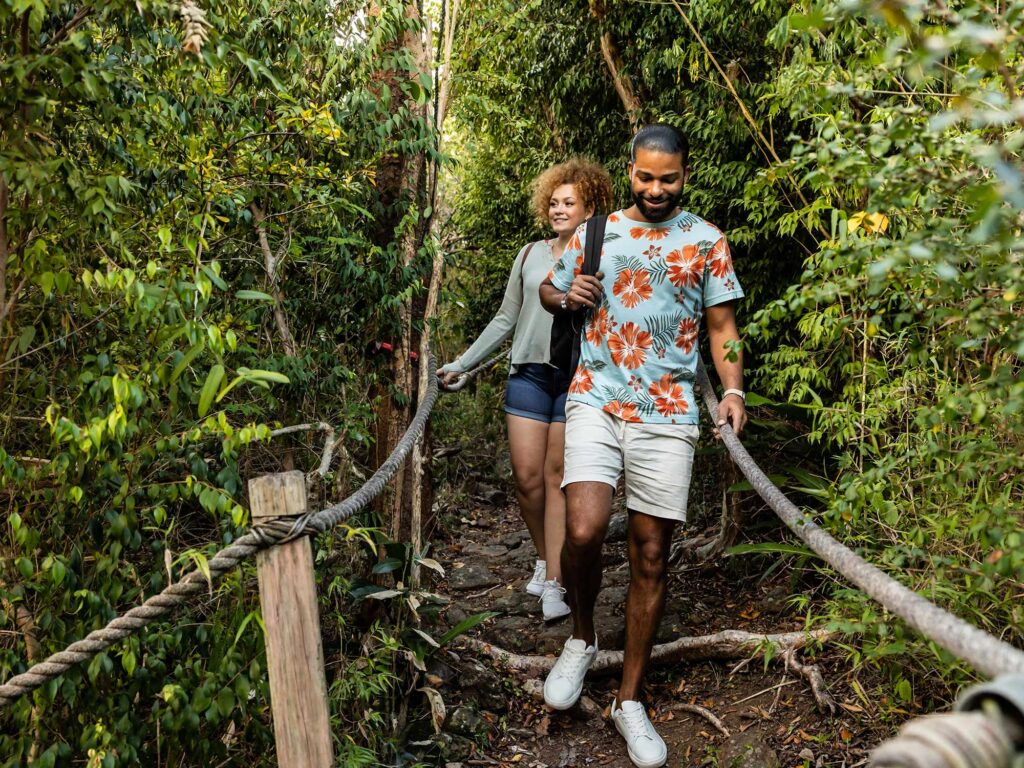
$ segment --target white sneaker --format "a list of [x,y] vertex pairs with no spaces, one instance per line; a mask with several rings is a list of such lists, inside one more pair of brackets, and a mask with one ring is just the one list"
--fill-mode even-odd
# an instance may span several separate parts
[[558,580],[545,580],[541,601],[543,616],[545,621],[550,622],[568,615],[571,611],[569,605],[565,602],[564,597],[566,589],[560,585]]
[[562,652],[545,680],[544,689],[544,700],[547,705],[557,710],[565,710],[571,708],[577,701],[581,694],[586,673],[593,661],[597,651],[597,641],[595,636],[594,645],[588,646],[583,640],[570,637],[566,642]]
[[667,759],[667,746],[652,725],[642,704],[636,701],[623,701],[619,709],[614,700],[611,709],[611,717],[618,731],[625,739],[630,760],[639,768],[659,768],[664,765]]
[[543,595],[546,576],[546,561],[542,560],[537,560],[535,566],[534,572],[532,577],[525,587],[525,591],[530,594],[539,597]]

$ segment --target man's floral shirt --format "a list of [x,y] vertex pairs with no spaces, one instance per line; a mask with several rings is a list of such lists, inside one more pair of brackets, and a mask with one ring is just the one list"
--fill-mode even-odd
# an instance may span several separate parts
[[[600,262],[604,292],[601,304],[587,315],[579,364],[570,386],[568,399],[598,407],[626,421],[659,424],[697,424],[698,413],[692,387],[696,372],[698,331],[704,308],[740,298],[744,295],[734,270],[729,247],[722,232],[696,215],[684,212],[669,220],[655,224],[633,221],[619,211],[609,215]],[[577,230],[549,277],[556,288],[565,292],[582,269],[586,231],[585,223]]]

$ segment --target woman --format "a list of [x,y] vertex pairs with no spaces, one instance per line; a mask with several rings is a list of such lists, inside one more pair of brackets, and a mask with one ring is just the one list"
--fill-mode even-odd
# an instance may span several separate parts
[[570,379],[549,363],[552,318],[539,303],[539,286],[561,255],[578,226],[595,213],[611,209],[612,193],[609,175],[600,165],[583,159],[573,159],[547,169],[534,180],[532,203],[537,222],[552,229],[556,237],[524,245],[513,264],[501,308],[479,337],[460,357],[437,371],[447,385],[461,374],[477,365],[514,332],[505,406],[510,451],[518,503],[538,556],[533,576],[525,586],[527,592],[540,597],[545,621],[551,621],[570,613],[561,584],[560,560],[565,534],[565,501],[560,486],[562,480],[566,397]]

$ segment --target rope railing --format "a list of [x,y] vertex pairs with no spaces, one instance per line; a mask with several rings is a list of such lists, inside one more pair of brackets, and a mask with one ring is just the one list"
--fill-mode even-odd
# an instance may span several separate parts
[[[206,592],[212,584],[244,560],[261,550],[293,540],[299,537],[321,533],[345,521],[379,495],[398,470],[423,432],[437,398],[439,390],[437,378],[429,377],[427,391],[407,430],[387,459],[361,488],[341,502],[317,512],[282,520],[271,521],[254,527],[230,545],[220,550],[208,561],[209,579],[197,568],[146,601],[100,628],[0,685],[0,709],[5,707],[81,662],[85,661],[164,616],[193,596]],[[431,353],[428,362],[432,369],[436,361]]]
[[[795,506],[759,467],[728,424],[718,427],[725,445],[740,470],[758,493],[788,527],[828,564],[885,608],[900,617],[929,640],[972,665],[977,670],[990,677],[1007,673],[1024,672],[1024,652],[992,636],[930,602],[869,563],[835,539]],[[718,422],[718,401],[702,360],[698,360],[697,381],[714,424]]]

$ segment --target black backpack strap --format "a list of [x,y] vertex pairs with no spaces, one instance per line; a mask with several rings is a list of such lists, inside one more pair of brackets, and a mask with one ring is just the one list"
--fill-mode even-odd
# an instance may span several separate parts
[[607,215],[596,215],[587,220],[584,252],[584,261],[582,267],[582,273],[588,275],[595,275],[599,268],[607,220]]

